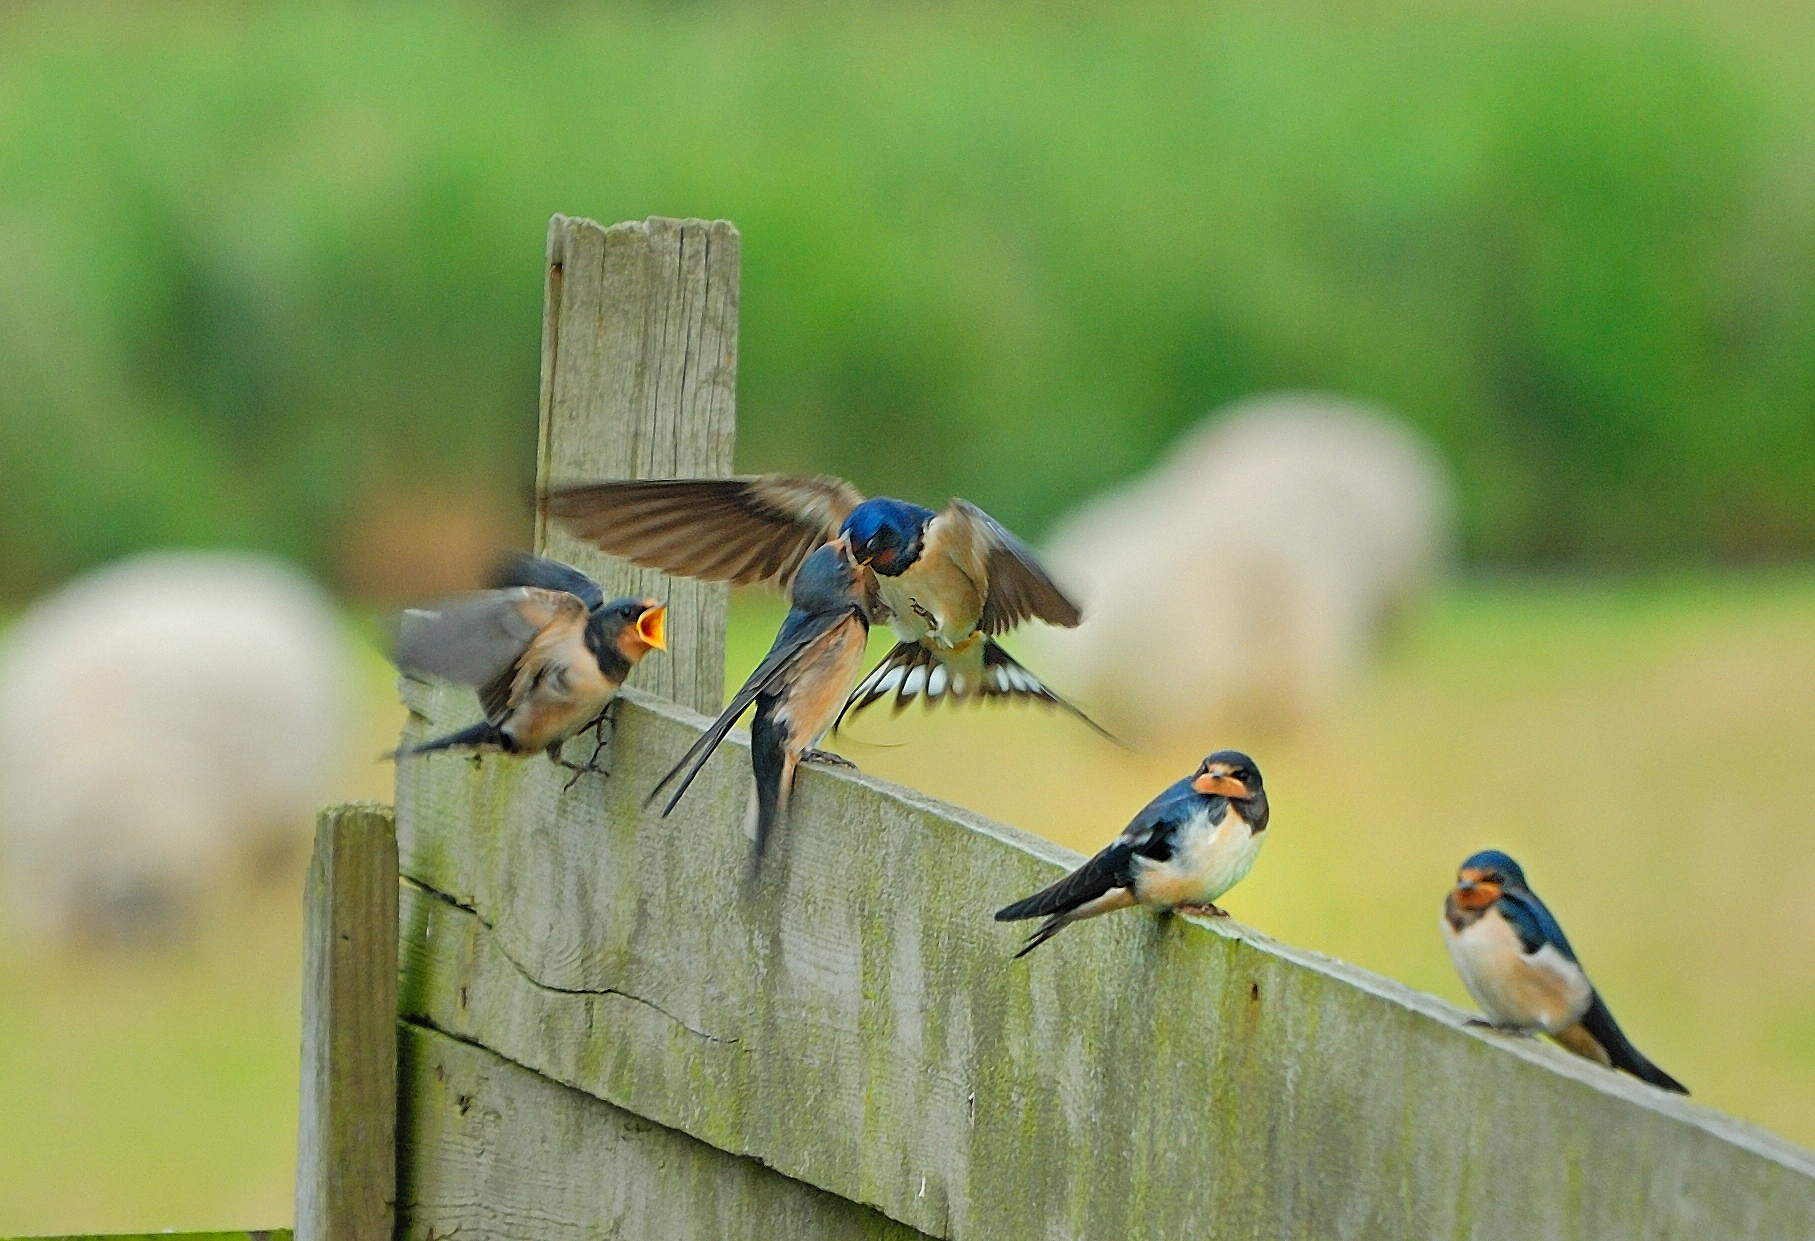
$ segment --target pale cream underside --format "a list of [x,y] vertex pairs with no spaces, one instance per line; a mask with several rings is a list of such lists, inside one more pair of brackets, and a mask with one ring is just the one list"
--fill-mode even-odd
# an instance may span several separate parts
[[1219,825],[1211,826],[1207,812],[1199,812],[1184,829],[1182,847],[1166,862],[1136,858],[1135,896],[1141,903],[1165,908],[1180,904],[1214,902],[1250,872],[1266,835],[1251,832],[1246,822],[1231,807]]
[[[789,679],[794,687],[774,716],[783,727],[787,740],[778,796],[778,814],[787,812],[800,751],[814,747],[834,721],[860,671],[866,644],[866,630],[853,618],[834,628],[803,651]],[[745,834],[755,840],[759,809],[756,789],[752,783],[745,821]]]
[[1527,955],[1515,929],[1497,910],[1491,909],[1459,932],[1441,919],[1447,947],[1467,990],[1493,1024],[1556,1034],[1575,1024],[1588,1009],[1593,991],[1583,971],[1551,945],[1545,944],[1535,953]]
[[[928,524],[920,557],[911,568],[895,578],[877,574],[878,590],[891,613],[890,625],[900,641],[919,641],[930,636],[939,647],[952,648],[974,634],[983,606],[987,572],[979,557],[968,553],[954,536],[944,513]],[[931,614],[935,623],[929,623],[921,611]]]
[[789,677],[790,689],[774,718],[785,725],[791,748],[812,748],[833,723],[861,669],[867,639],[863,627],[853,618],[835,627],[804,650]]
[[520,662],[514,686],[512,710],[501,727],[525,750],[540,749],[573,733],[595,718],[615,696],[618,686],[601,675],[597,660],[583,642],[585,613],[582,607],[576,616],[566,616],[545,628],[531,643]]

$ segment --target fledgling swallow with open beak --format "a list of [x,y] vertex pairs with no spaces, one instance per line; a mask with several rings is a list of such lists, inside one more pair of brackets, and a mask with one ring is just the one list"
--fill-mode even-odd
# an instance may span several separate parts
[[974,504],[954,498],[939,512],[889,497],[865,498],[849,483],[837,477],[769,475],[730,478],[612,481],[554,489],[543,498],[548,512],[576,535],[612,554],[673,574],[745,585],[769,580],[784,589],[812,550],[841,537],[855,562],[874,578],[880,605],[871,618],[889,623],[899,641],[849,697],[846,709],[857,712],[890,695],[897,713],[918,696],[927,703],[994,698],[1037,702],[1065,709],[1105,736],[1109,735],[1006,653],[993,637],[1028,619],[1074,628],[1082,618],[1078,606],[1056,585],[1030,548]]
[[1192,775],[1173,784],[1152,800],[1111,844],[1074,871],[1042,891],[995,912],[997,921],[1047,917],[1015,956],[1022,957],[1070,923],[1137,904],[1164,910],[1227,916],[1214,902],[1249,873],[1264,841],[1271,811],[1254,761],[1240,751],[1225,750],[1209,755]]
[[1569,1050],[1611,1068],[1620,1069],[1664,1090],[1687,1094],[1687,1089],[1640,1053],[1626,1037],[1580,965],[1559,924],[1527,884],[1520,866],[1505,853],[1489,850],[1473,854],[1459,869],[1457,883],[1446,899],[1441,925],[1448,950],[1465,986],[1489,1020],[1475,1023],[1522,1034],[1545,1033]]
[[662,813],[669,814],[738,717],[755,703],[750,743],[754,780],[745,827],[754,844],[753,856],[758,865],[774,828],[786,813],[798,765],[803,759],[850,765],[849,761],[813,748],[833,723],[861,669],[870,623],[866,578],[850,556],[847,542],[839,538],[810,552],[792,579],[790,610],[770,650],[715,721],[650,792],[651,802],[672,782],[679,780]]
[[518,555],[508,559],[494,579],[493,587],[402,613],[395,659],[401,671],[474,686],[486,717],[468,728],[396,751],[394,759],[453,747],[520,755],[542,750],[555,762],[576,771],[599,770],[592,763],[577,765],[559,758],[564,740],[599,720],[632,669],[650,650],[665,650],[665,606],[653,598],[605,600],[600,585],[575,568],[546,558]]

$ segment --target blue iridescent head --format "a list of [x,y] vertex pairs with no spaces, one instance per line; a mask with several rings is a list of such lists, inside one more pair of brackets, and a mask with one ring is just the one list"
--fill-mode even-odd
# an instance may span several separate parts
[[852,510],[840,532],[848,538],[853,559],[885,576],[897,576],[914,564],[920,556],[925,528],[935,515],[931,510],[896,499],[876,498],[864,502]]
[[1530,891],[1519,864],[1508,855],[1498,850],[1486,850],[1474,854],[1464,861],[1459,869],[1459,877],[1473,882],[1493,884],[1503,889]]

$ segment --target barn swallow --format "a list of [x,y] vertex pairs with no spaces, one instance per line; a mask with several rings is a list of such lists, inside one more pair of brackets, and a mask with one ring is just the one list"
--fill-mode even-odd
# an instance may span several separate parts
[[1463,983],[1489,1020],[1483,1023],[1497,1029],[1527,1034],[1542,1031],[1572,1052],[1612,1068],[1621,1069],[1667,1091],[1688,1094],[1687,1089],[1641,1054],[1627,1039],[1581,967],[1559,924],[1528,886],[1519,864],[1502,852],[1490,850],[1471,855],[1459,868],[1457,885],[1446,898],[1442,926],[1445,942]]
[[1111,844],[1080,867],[1041,892],[996,911],[997,921],[1047,917],[1015,956],[1024,956],[1071,922],[1138,904],[1168,910],[1227,916],[1214,902],[1249,873],[1263,842],[1271,813],[1258,769],[1248,756],[1233,749],[1210,754],[1192,775],[1172,785],[1152,800]]
[[623,598],[607,602],[599,585],[579,570],[550,559],[519,555],[509,558],[489,588],[402,614],[395,661],[405,673],[434,676],[477,688],[486,719],[456,732],[396,751],[395,759],[452,747],[520,754],[543,750],[557,763],[579,771],[598,768],[564,762],[559,753],[564,741],[601,717],[633,667],[651,650],[665,650],[665,607],[654,599]]
[[754,702],[751,749],[754,780],[745,827],[754,842],[754,858],[759,864],[771,832],[786,812],[798,764],[804,759],[849,765],[847,761],[812,748],[830,727],[859,673],[869,631],[868,584],[841,537],[810,552],[791,579],[791,607],[769,652],[719,716],[648,795],[651,802],[672,782],[680,778],[662,813],[670,813],[737,718]]
[[1062,627],[1077,627],[1082,615],[1025,544],[974,504],[954,497],[941,512],[886,496],[866,499],[848,482],[832,476],[759,475],[733,478],[612,481],[554,489],[543,498],[548,512],[576,534],[606,551],[672,574],[743,584],[770,581],[784,589],[811,551],[838,537],[847,541],[853,560],[874,576],[880,606],[871,617],[888,622],[899,642],[852,693],[845,707],[857,712],[892,693],[896,711],[924,693],[926,703],[980,696],[1034,701],[1063,708],[1104,732],[1004,652],[993,637],[1031,618]]

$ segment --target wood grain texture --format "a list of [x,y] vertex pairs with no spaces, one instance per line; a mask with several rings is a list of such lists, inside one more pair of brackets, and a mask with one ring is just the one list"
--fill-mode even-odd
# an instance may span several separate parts
[[396,1032],[398,981],[398,854],[391,808],[375,803],[359,803],[325,809],[319,818],[306,891],[301,1091],[295,1234],[299,1241],[386,1241],[392,1235],[395,1174]]
[[[656,218],[604,228],[591,221],[556,215],[550,223],[542,361],[538,487],[611,478],[654,478],[728,475],[733,466],[740,238],[730,223]],[[668,601],[669,653],[644,659],[629,683],[706,713],[715,713],[723,703],[725,586],[668,577],[607,556],[538,516],[537,549],[599,576],[608,596],[653,595]]]
[[603,1236],[650,1241],[862,1241],[913,1241],[923,1235],[886,1217],[781,1175],[752,1160],[737,1158],[530,1072],[492,1053],[417,1026],[401,1029],[401,1060],[406,1089],[400,1136],[408,1177],[400,1186],[404,1238],[481,1237],[513,1241],[582,1241]]
[[[754,883],[740,826],[750,777],[746,742],[733,736],[669,820],[643,810],[643,796],[704,725],[703,717],[633,692],[620,705],[613,773],[562,789],[566,774],[548,764],[435,757],[399,772],[399,828],[404,870],[405,1017],[707,1144],[944,1238],[1256,1237],[1677,1238],[1815,1236],[1815,1157],[1761,1131],[1535,1042],[1480,1033],[1440,1000],[1234,926],[1128,912],[1075,928],[1023,962],[1010,961],[1020,931],[992,922],[991,910],[1048,882],[1077,855],[901,788],[842,771],[803,769],[794,810]],[[438,728],[449,697],[412,690],[412,708]]]

